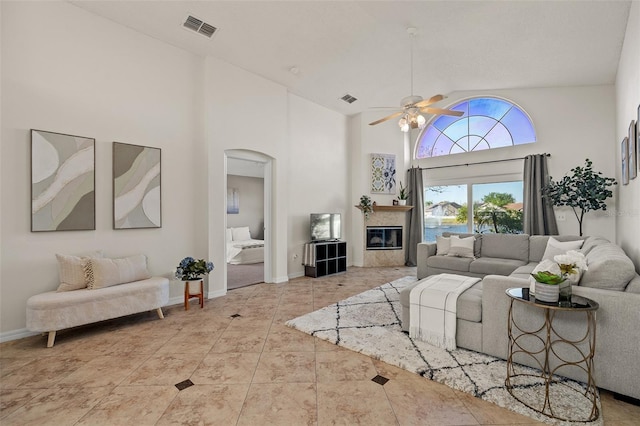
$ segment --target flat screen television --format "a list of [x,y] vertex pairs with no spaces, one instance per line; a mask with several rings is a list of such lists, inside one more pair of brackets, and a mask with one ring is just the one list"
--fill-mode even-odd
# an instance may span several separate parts
[[340,213],[312,213],[310,216],[310,231],[311,241],[316,241],[337,240],[341,238],[341,217]]

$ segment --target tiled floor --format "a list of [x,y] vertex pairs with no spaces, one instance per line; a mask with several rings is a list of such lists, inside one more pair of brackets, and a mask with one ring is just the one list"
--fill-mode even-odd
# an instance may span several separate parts
[[[180,424],[243,425],[296,425],[315,424],[418,425],[537,424],[530,419],[370,358],[319,340],[283,325],[285,321],[397,278],[415,274],[415,268],[351,268],[348,273],[321,279],[299,278],[284,284],[262,284],[232,291],[225,297],[206,301],[205,309],[199,309],[194,301],[188,312],[180,304],[165,309],[165,320],[158,320],[154,313],[147,313],[58,333],[54,348],[46,349],[46,337],[36,336],[0,345],[0,425],[176,425]],[[603,410],[606,425],[640,425],[640,408],[614,400],[610,394],[603,392]],[[378,374],[391,380],[383,385],[371,381]],[[175,385],[181,383],[185,388],[180,391]]]

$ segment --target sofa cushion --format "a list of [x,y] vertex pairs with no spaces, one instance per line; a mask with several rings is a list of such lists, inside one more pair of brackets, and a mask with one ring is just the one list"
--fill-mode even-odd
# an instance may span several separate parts
[[559,241],[553,237],[550,237],[548,241],[543,255],[541,260],[552,260],[553,262],[555,256],[564,254],[571,250],[578,250],[582,247],[584,240],[566,241]]
[[436,243],[437,247],[436,251],[436,255],[441,255],[439,256],[447,255],[450,247],[450,237],[443,237],[437,234],[436,239]]
[[496,258],[486,257],[481,257],[472,262],[469,267],[469,271],[472,272],[482,274],[502,275],[507,276],[509,275],[520,266],[526,265],[525,261],[513,259]]
[[486,257],[521,260],[523,265],[529,261],[529,235],[525,234],[483,234],[482,241],[481,256]]
[[103,258],[102,250],[89,253],[85,256],[74,256],[70,255],[56,254],[59,270],[59,277],[60,283],[57,289],[58,292],[78,290],[87,287],[87,282],[84,271],[84,264],[91,258]]
[[610,243],[610,241],[602,237],[592,236],[588,236],[585,240],[580,250],[585,256],[588,255],[591,250],[595,247],[599,245]]
[[[480,281],[460,294],[457,300],[457,318],[473,322],[481,322],[482,306],[482,281]],[[420,281],[409,285],[400,291],[399,299],[403,310],[408,310],[410,306],[410,292]]]
[[431,256],[426,259],[427,266],[435,268],[444,269],[453,271],[464,272],[469,272],[469,264],[474,260],[471,258],[456,257],[444,256]]
[[640,275],[636,274],[634,278],[630,281],[625,290],[627,292],[640,294]]
[[461,238],[465,238],[473,236],[475,238],[474,245],[474,257],[481,257],[482,234],[464,233],[460,233],[442,232],[442,236],[446,237],[450,237],[456,235]]
[[473,322],[481,322],[482,318],[482,281],[480,281],[465,291],[458,297],[457,304],[457,318]]
[[[531,235],[529,241],[529,261],[533,262],[537,262],[541,261],[547,246],[547,243],[550,237],[549,235]],[[573,235],[554,235],[553,238],[561,242],[582,240],[586,237],[582,237]]]
[[532,272],[538,264],[538,262],[530,262],[525,265],[517,267],[509,276],[514,278],[529,279]]
[[459,236],[455,235],[450,238],[450,246],[448,251],[447,256],[453,256],[460,257],[475,258],[474,253],[474,247],[475,237],[470,237],[460,238]]
[[580,286],[597,288],[620,291],[624,291],[628,284],[636,275],[635,268],[633,263],[620,247],[611,243],[594,246],[586,256],[588,268],[584,273],[580,282]]
[[85,266],[85,271],[88,281],[88,289],[97,289],[151,278],[147,268],[146,256],[142,255],[137,255],[124,258],[114,259],[90,259]]

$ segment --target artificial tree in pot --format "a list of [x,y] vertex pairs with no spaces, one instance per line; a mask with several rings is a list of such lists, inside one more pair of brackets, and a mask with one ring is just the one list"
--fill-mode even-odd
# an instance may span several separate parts
[[571,207],[579,223],[579,235],[583,236],[583,220],[585,213],[594,210],[607,210],[606,200],[613,196],[613,192],[608,187],[618,184],[614,178],[604,177],[601,172],[597,172],[592,169],[592,162],[587,157],[584,168],[579,166],[571,169],[572,174],[568,174],[555,183],[550,176],[550,182],[542,188],[542,194],[552,202],[554,206],[567,206]]

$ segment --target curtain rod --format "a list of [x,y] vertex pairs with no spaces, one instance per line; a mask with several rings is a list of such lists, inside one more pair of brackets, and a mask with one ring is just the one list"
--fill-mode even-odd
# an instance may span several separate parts
[[[493,163],[504,162],[509,161],[522,160],[527,157],[519,157],[515,158],[496,160],[484,161],[480,162],[470,163],[458,164],[441,166],[429,167],[420,167],[419,170],[428,170],[446,168],[464,166]],[[543,153],[544,157],[549,157],[552,155],[548,153]]]

